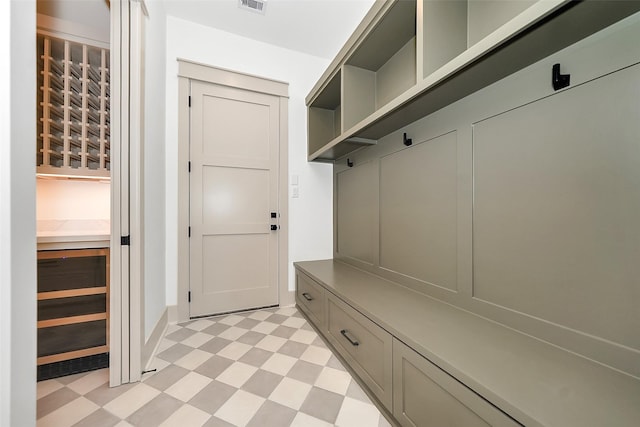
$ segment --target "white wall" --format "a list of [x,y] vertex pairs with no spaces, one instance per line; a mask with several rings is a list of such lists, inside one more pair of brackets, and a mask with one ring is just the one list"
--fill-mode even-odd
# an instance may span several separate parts
[[36,67],[35,47],[36,7],[34,0],[0,1],[0,54],[3,59],[0,64],[0,162],[0,426],[35,426],[36,408],[36,249],[35,203],[35,173],[34,150],[36,135],[35,123],[36,99],[35,85]]
[[289,288],[294,289],[292,261],[308,259],[330,258],[332,254],[332,166],[325,164],[311,164],[306,162],[306,110],[304,98],[328,65],[328,60],[277,47],[172,17],[167,18],[166,89],[166,267],[167,305],[177,305],[177,235],[178,166],[176,162],[178,134],[177,124],[178,103],[177,57],[223,68],[287,82],[289,86],[289,175],[298,175],[300,198],[290,199]]
[[151,1],[146,3],[149,15],[145,23],[145,56],[144,91],[145,95],[144,116],[144,207],[145,240],[144,247],[144,275],[145,279],[144,300],[144,330],[146,342],[166,307],[165,266],[165,129],[164,121],[165,113],[165,44],[166,19],[162,2]]
[[36,220],[76,220],[91,219],[110,220],[110,181],[58,179],[46,179],[38,178],[36,182],[37,201],[36,206]]

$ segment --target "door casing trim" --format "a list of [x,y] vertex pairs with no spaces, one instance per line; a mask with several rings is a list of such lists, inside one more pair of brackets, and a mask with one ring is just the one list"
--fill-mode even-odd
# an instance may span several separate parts
[[[144,106],[143,93],[143,39],[144,21],[148,15],[143,0],[111,0],[111,116],[111,153],[112,157],[111,184],[111,231],[110,254],[111,258],[110,317],[108,337],[109,345],[109,368],[110,386],[114,387],[125,383],[136,382],[141,379],[144,318],[144,295],[143,168],[143,110]],[[131,246],[122,246],[120,237],[127,235],[131,238]]]
[[280,306],[292,304],[292,299],[288,284],[288,243],[289,239],[288,190],[288,83],[202,64],[178,58],[178,154],[176,159],[178,174],[178,228],[177,251],[178,255],[177,272],[177,322],[189,321],[189,308],[188,295],[190,282],[189,271],[190,258],[188,229],[189,225],[189,175],[188,164],[189,160],[190,126],[189,108],[190,82],[196,80],[229,87],[272,95],[279,96],[280,121],[278,203],[280,216],[280,222],[278,253],[278,279],[279,301]]

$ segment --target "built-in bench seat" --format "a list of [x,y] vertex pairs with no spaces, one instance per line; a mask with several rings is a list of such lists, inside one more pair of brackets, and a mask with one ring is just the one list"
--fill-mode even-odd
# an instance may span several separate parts
[[640,426],[640,380],[499,324],[361,270],[337,260],[296,262],[296,301],[298,306],[374,396],[377,404],[394,417],[393,421],[405,426],[454,426],[507,425],[579,427],[596,426]]

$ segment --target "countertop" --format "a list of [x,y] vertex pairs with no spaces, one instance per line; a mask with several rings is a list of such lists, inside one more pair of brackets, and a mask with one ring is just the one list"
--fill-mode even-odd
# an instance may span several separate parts
[[38,249],[73,249],[86,248],[109,247],[110,237],[110,221],[103,219],[85,219],[81,220],[37,220],[37,237]]

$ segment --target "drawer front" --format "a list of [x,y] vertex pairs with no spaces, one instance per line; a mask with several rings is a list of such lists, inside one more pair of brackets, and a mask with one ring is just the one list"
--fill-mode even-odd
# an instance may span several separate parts
[[472,427],[505,426],[514,427],[520,425],[488,402],[407,346],[394,338],[393,343],[393,385],[394,393],[393,414],[403,427]]
[[316,283],[307,276],[299,272],[296,272],[296,300],[298,304],[311,318],[319,329],[324,330],[325,324],[325,292],[324,288]]
[[107,283],[107,265],[106,256],[60,256],[59,258],[39,259],[37,271],[38,277],[38,292],[44,292],[83,288],[98,287],[104,287]]
[[107,345],[107,320],[97,320],[99,321],[86,322],[38,329],[38,333],[37,356],[41,357],[90,348]]
[[391,411],[392,403],[392,336],[367,318],[329,292],[327,292],[328,319],[328,337],[338,351],[382,403]]

